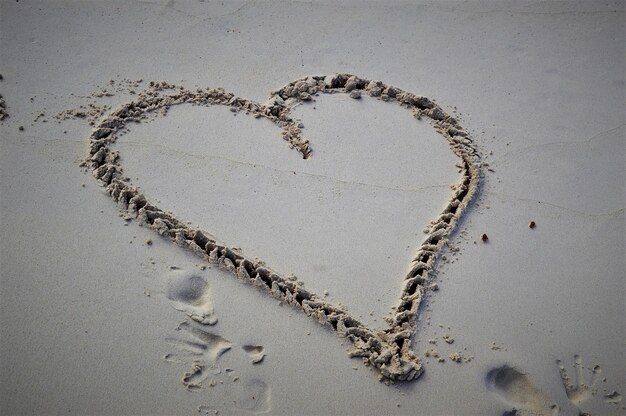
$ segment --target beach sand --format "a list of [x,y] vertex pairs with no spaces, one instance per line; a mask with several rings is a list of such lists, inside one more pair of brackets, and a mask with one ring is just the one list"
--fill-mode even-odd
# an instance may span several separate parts
[[[0,3],[0,94],[3,101],[0,125],[1,318],[0,407],[2,414],[505,414],[622,414],[625,385],[625,266],[624,3],[440,2],[392,3],[148,1],[136,2],[20,2]],[[436,222],[467,178],[475,178],[443,227],[438,238]],[[113,177],[90,171],[104,165],[124,168],[117,188],[104,190]],[[148,112],[141,102],[186,93],[185,103],[161,105]],[[415,271],[425,251],[433,254],[415,280]],[[293,91],[294,81],[310,77],[306,91]],[[246,99],[234,103],[216,87]],[[390,86],[414,95],[396,95]]]

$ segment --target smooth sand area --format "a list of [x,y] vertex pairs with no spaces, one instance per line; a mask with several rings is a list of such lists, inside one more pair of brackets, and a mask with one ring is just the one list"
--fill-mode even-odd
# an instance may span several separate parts
[[[20,0],[0,4],[0,414],[17,414],[296,414],[501,415],[514,409],[520,415],[623,414],[626,387],[625,126],[624,2],[264,2],[222,1],[52,2]],[[174,229],[136,215],[119,189],[110,196],[92,174],[94,158],[94,128],[122,106],[187,89],[220,88],[271,109],[270,95],[289,83],[311,75],[330,76],[326,95],[321,77],[286,103],[290,119],[254,116],[259,108],[239,110],[233,102],[202,106],[180,103],[134,123],[124,115],[127,130],[106,146],[121,156],[114,162],[151,205],[182,222]],[[438,226],[432,224],[447,208],[466,170],[449,145],[466,130],[481,185],[446,240],[432,246],[432,270],[410,290],[411,263]],[[342,72],[385,83],[350,87],[348,80],[332,81]],[[392,96],[389,85],[435,101],[428,102]],[[215,241],[216,251],[198,255],[189,242]],[[198,228],[210,233],[208,240],[184,233]],[[419,317],[403,310],[411,295]],[[255,287],[243,273],[260,273]],[[349,358],[355,346],[367,355]],[[256,263],[245,267],[238,253]]]

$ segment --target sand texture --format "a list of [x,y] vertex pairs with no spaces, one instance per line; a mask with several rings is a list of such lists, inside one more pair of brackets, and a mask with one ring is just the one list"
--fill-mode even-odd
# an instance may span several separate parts
[[[189,91],[166,83],[150,82],[151,88],[139,94],[137,99],[115,110],[98,124],[90,136],[90,153],[83,166],[88,167],[99,182],[122,208],[125,216],[135,218],[180,246],[188,248],[210,263],[217,264],[234,275],[266,290],[278,299],[303,310],[306,314],[335,330],[339,336],[348,338],[355,347],[349,354],[353,357],[362,357],[365,364],[376,367],[384,380],[412,381],[423,372],[420,362],[411,349],[411,339],[416,329],[416,316],[426,287],[431,283],[429,275],[450,234],[469,205],[479,186],[479,159],[470,139],[458,122],[430,100],[386,85],[379,81],[370,81],[346,74],[324,76],[313,76],[293,82],[272,94],[268,105],[258,104],[219,89]],[[245,257],[239,250],[219,243],[205,231],[192,228],[147,200],[123,173],[118,152],[111,150],[120,132],[128,132],[130,122],[137,122],[145,118],[147,114],[160,111],[163,115],[173,105],[189,104],[202,105],[227,105],[233,113],[243,111],[257,118],[264,117],[282,127],[282,138],[301,153],[306,160],[313,153],[307,141],[303,138],[295,120],[289,117],[289,106],[308,101],[317,93],[349,93],[351,98],[362,98],[351,93],[366,90],[370,96],[405,105],[417,119],[426,116],[433,120],[435,129],[440,132],[449,143],[452,151],[459,157],[460,181],[452,186],[453,193],[449,202],[439,217],[428,225],[427,236],[417,251],[405,280],[399,302],[388,329],[376,332],[372,331],[340,307],[305,289],[297,279],[283,276],[266,266],[265,262]],[[192,319],[211,324],[203,316],[191,315]],[[162,96],[161,90],[172,90],[176,92]]]
[[99,1],[19,1],[0,2],[0,293],[0,414],[377,415],[615,415],[624,414],[626,318],[626,159],[624,2],[262,2],[193,0]]

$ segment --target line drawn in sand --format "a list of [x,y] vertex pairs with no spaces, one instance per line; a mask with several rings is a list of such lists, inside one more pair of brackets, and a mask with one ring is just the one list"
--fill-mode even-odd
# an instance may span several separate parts
[[[314,318],[352,343],[353,349],[349,356],[362,358],[364,364],[379,370],[381,382],[412,381],[423,373],[423,365],[412,349],[412,338],[417,328],[417,313],[430,283],[436,262],[463,214],[471,203],[478,189],[480,177],[480,157],[471,139],[455,118],[448,114],[432,100],[374,80],[370,80],[347,74],[334,74],[326,76],[311,76],[294,81],[272,93],[268,102],[260,104],[227,92],[220,88],[191,90],[164,82],[151,82],[149,88],[135,96],[134,101],[121,105],[97,124],[90,136],[89,155],[82,165],[91,171],[100,184],[119,205],[128,218],[135,218],[179,246],[189,249],[209,262],[219,265],[239,278],[247,281]],[[398,302],[392,311],[392,317],[387,328],[379,331],[368,328],[341,306],[333,304],[321,296],[303,288],[301,282],[273,270],[262,261],[245,256],[241,251],[219,242],[208,233],[190,226],[147,199],[123,172],[118,152],[111,148],[120,135],[128,132],[130,124],[152,116],[165,115],[170,106],[184,104],[208,106],[223,105],[235,113],[241,112],[271,121],[281,129],[282,138],[306,159],[313,155],[309,141],[302,136],[300,122],[291,118],[290,111],[295,106],[312,102],[314,95],[344,93],[355,99],[362,99],[361,92],[367,93],[368,98],[394,103],[407,110],[418,120],[427,118],[458,158],[460,180],[451,186],[452,194],[440,216],[427,225],[427,236],[419,247],[404,279]]]
[[[533,385],[527,375],[507,365],[489,370],[486,376],[487,387],[498,394],[503,400],[514,407],[511,411],[505,412],[503,416],[525,416],[529,415],[538,416],[556,416],[560,414],[561,408],[549,399]],[[569,376],[562,361],[557,359],[557,367],[567,398],[578,410],[580,416],[591,416],[580,408],[582,404],[598,393],[598,385],[602,378],[602,371],[599,365],[586,369],[590,376],[590,382],[586,383],[585,368],[582,363],[582,358],[577,354],[574,359],[575,378],[574,382]],[[616,391],[610,392],[606,390],[603,398],[606,403],[617,404],[621,402],[622,398],[621,394]]]

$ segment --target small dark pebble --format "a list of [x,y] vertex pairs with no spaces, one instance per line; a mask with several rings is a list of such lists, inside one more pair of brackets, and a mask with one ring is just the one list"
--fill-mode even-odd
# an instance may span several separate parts
[[24,127],[23,126],[19,126],[18,130],[20,131],[24,131]]
[[536,223],[533,221],[532,220],[529,224],[529,228],[534,229],[536,227]]
[[488,238],[487,234],[482,234],[481,239],[484,242],[488,241],[489,238]]

